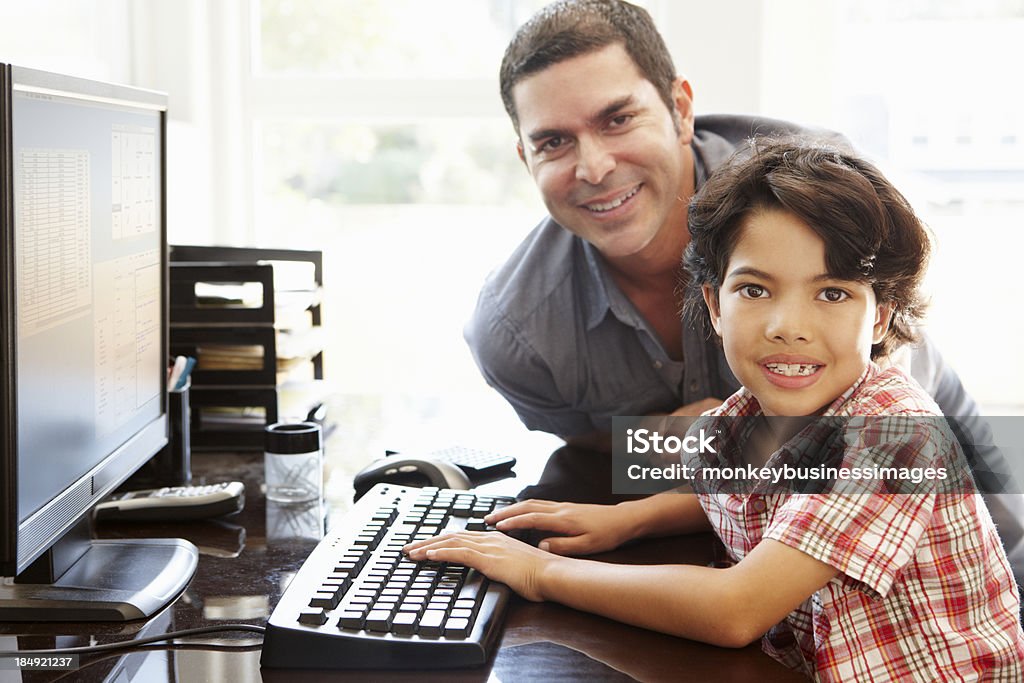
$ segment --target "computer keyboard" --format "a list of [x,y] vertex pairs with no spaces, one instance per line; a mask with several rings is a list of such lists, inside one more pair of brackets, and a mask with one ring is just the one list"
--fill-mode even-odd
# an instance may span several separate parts
[[496,647],[511,591],[506,585],[490,581],[476,570],[450,563],[414,562],[402,555],[401,548],[412,540],[431,537],[446,530],[489,530],[482,518],[493,510],[511,504],[515,499],[431,487],[422,489],[379,483],[360,499],[333,530],[313,550],[286,589],[268,621],[260,664],[267,668],[394,669],[427,669],[472,667],[485,664]]

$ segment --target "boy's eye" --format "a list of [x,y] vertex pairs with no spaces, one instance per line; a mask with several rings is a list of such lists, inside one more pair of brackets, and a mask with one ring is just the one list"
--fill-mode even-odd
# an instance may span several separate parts
[[840,302],[850,297],[849,294],[843,290],[838,288],[825,288],[819,296],[819,299],[827,302],[834,303]]
[[763,298],[767,293],[764,287],[757,285],[743,285],[738,290],[743,298],[754,299]]

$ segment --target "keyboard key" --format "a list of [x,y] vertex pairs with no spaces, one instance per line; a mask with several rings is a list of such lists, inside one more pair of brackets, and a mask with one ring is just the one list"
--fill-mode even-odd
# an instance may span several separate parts
[[361,611],[355,611],[349,610],[342,612],[339,622],[339,627],[357,630],[363,629],[365,620],[365,613]]
[[469,628],[470,624],[469,619],[465,618],[449,617],[444,624],[444,636],[451,638],[466,638],[469,634]]
[[384,610],[374,609],[366,616],[365,625],[366,630],[371,631],[385,632],[389,630],[392,622],[392,614],[390,610]]
[[333,609],[337,607],[341,600],[341,594],[331,591],[318,591],[310,601],[309,606],[326,609]]
[[419,636],[434,637],[438,637],[442,635],[442,628],[447,616],[443,610],[426,610],[420,619],[419,626],[417,631]]
[[410,635],[415,633],[417,629],[417,618],[418,614],[413,612],[400,612],[393,617],[391,629],[393,633],[397,634]]
[[298,618],[299,623],[314,626],[320,626],[326,623],[327,619],[326,615],[323,609],[309,609],[301,611]]
[[459,599],[471,599],[475,602],[482,599],[488,580],[476,570],[471,570],[465,580],[456,597]]

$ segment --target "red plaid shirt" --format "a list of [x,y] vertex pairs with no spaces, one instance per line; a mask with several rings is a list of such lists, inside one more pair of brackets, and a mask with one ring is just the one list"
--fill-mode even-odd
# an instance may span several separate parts
[[[776,539],[838,569],[840,573],[764,636],[763,649],[781,662],[819,680],[864,683],[870,681],[1024,681],[1024,637],[1019,620],[1020,597],[992,519],[978,493],[822,493],[818,494],[710,492],[696,481],[700,501],[712,525],[736,562],[743,558],[763,539]],[[824,416],[940,416],[932,399],[897,367],[882,371],[871,363],[861,378],[829,407]],[[906,462],[920,461],[922,452],[941,453],[953,448],[948,430],[921,428],[928,447],[923,449],[921,433],[872,434],[872,438]],[[759,403],[746,389],[739,390],[712,415],[737,417],[761,415]]]

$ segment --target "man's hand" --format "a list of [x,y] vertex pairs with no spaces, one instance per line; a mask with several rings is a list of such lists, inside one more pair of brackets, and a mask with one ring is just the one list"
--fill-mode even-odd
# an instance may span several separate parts
[[505,532],[520,529],[536,529],[554,532],[556,536],[542,540],[539,545],[541,549],[560,555],[586,555],[611,550],[633,537],[635,522],[623,506],[567,503],[538,500],[529,500],[511,505],[485,517],[486,522]]

